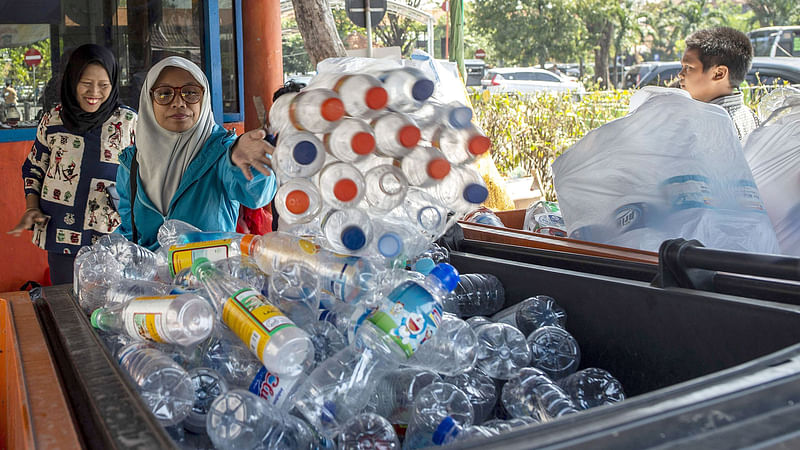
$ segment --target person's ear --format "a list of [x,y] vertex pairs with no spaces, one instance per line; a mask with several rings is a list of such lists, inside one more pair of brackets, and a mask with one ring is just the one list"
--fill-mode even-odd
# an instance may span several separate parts
[[727,66],[723,65],[718,65],[712,68],[713,73],[712,80],[717,81],[723,81],[728,78],[728,70]]

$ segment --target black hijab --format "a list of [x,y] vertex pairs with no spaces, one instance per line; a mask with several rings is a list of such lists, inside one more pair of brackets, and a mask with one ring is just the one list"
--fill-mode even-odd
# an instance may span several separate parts
[[[63,74],[61,85],[61,118],[64,125],[70,132],[82,134],[103,124],[119,106],[118,68],[116,59],[109,49],[93,44],[85,44],[74,50],[68,61]],[[111,91],[108,98],[104,101],[96,112],[90,113],[85,111],[81,108],[76,95],[76,87],[84,70],[90,63],[97,63],[104,67],[108,73],[111,84]]]

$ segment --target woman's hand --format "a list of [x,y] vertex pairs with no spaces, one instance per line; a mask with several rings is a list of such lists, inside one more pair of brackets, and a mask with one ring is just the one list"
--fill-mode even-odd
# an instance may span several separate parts
[[266,155],[271,155],[274,151],[274,147],[264,140],[266,133],[263,129],[259,129],[250,131],[240,136],[234,145],[232,150],[231,157],[233,164],[240,168],[247,179],[251,181],[253,177],[250,168],[252,167],[267,176],[271,175],[271,159]]
[[22,231],[32,229],[35,224],[43,224],[47,222],[47,217],[39,208],[29,208],[23,215],[16,227],[9,231],[7,233],[18,237]]

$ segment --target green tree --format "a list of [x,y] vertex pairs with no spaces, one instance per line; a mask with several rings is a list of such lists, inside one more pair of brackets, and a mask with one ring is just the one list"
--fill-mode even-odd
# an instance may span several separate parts
[[616,35],[614,31],[620,28],[621,18],[626,16],[626,11],[620,4],[618,0],[577,0],[577,11],[585,29],[586,42],[590,47],[586,50],[591,50],[594,55],[594,78],[602,89],[608,88],[609,74],[609,58],[612,45]]
[[797,0],[747,0],[747,5],[753,10],[753,23],[757,24],[761,27],[773,26],[790,25],[797,24],[800,20],[800,7]]
[[[402,17],[394,13],[388,12],[380,23],[374,30],[374,34],[378,43],[384,46],[389,47],[395,46],[400,48],[402,55],[409,56],[415,47],[420,35],[427,30],[427,25],[405,17]],[[406,4],[410,7],[419,9],[422,0],[407,0]]]

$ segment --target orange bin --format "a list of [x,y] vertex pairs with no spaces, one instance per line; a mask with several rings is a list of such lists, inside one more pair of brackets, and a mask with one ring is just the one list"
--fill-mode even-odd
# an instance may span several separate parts
[[67,400],[42,330],[27,292],[0,293],[0,387],[0,448],[18,449],[49,448],[81,448],[80,442]]

